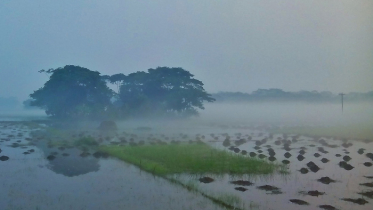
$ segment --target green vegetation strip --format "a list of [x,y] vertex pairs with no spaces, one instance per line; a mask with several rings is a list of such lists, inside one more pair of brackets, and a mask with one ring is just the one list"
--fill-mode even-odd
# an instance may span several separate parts
[[273,173],[278,166],[274,164],[261,160],[215,149],[205,144],[182,144],[178,145],[160,145],[138,146],[101,146],[100,150],[108,153],[113,156],[139,167],[144,170],[154,174],[162,176],[170,174],[178,174],[182,173],[197,174],[202,174],[206,173],[213,174],[221,174],[225,173],[234,174],[268,174]]
[[319,127],[287,127],[273,131],[274,132],[278,133],[297,134],[308,135],[313,136],[324,137],[328,136],[342,138],[349,138],[359,140],[368,140],[373,141],[373,131],[372,126],[368,125],[352,125],[344,126],[340,125],[342,126]]

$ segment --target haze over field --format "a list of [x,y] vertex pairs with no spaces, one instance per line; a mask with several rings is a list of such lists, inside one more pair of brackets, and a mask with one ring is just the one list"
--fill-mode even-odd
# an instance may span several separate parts
[[15,96],[21,101],[25,100],[31,92],[41,87],[47,79],[45,75],[36,73],[41,69],[55,68],[70,64],[78,65],[110,75],[117,73],[130,73],[160,66],[181,67],[189,71],[205,84],[205,88],[208,92],[229,91],[251,92],[259,88],[278,88],[288,91],[311,90],[339,92],[365,92],[373,90],[373,61],[373,21],[373,2],[369,0],[291,1],[272,2],[251,0],[245,1],[217,1],[213,0],[201,1],[196,0],[184,1],[163,0],[147,1],[99,1],[67,0],[58,2],[41,0],[25,1],[11,1],[5,0],[0,2],[0,59],[0,96],[5,97]]

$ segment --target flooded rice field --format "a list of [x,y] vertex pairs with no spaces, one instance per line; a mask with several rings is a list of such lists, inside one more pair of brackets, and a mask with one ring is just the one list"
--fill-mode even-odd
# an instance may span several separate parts
[[[94,137],[102,145],[143,146],[141,145],[190,143],[201,141],[215,148],[228,151],[238,155],[262,159],[282,166],[280,171],[269,175],[248,175],[234,176],[227,174],[216,175],[208,174],[195,175],[185,174],[169,175],[167,179],[157,177],[134,166],[110,157],[107,154],[92,150],[88,147],[82,147],[61,137],[52,138],[43,132],[48,126],[41,124],[33,128],[20,122],[0,122],[0,176],[1,192],[0,209],[179,209],[222,209],[226,208],[247,209],[350,209],[369,210],[373,208],[373,144],[369,141],[359,141],[352,139],[341,139],[330,137],[316,137],[268,132],[268,127],[251,125],[232,126],[215,124],[182,126],[169,129],[170,125],[149,127],[132,125],[121,125],[127,129],[118,130],[114,135],[103,135],[97,130],[98,124],[90,128],[68,130],[71,139],[87,136]],[[215,198],[228,205],[216,205]],[[172,179],[182,184],[174,184]]]

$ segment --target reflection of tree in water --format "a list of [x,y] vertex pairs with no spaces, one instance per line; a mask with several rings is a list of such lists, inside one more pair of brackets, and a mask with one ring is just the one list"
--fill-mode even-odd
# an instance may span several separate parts
[[[76,148],[65,149],[64,151],[60,151],[56,148],[49,148],[45,145],[37,145],[44,153],[46,157],[54,152],[58,152],[55,159],[49,160],[48,168],[58,174],[61,174],[65,176],[71,177],[80,175],[92,172],[98,171],[99,169],[98,159],[91,156],[86,157],[82,157],[79,155],[83,152]],[[69,156],[62,156],[63,153]]]

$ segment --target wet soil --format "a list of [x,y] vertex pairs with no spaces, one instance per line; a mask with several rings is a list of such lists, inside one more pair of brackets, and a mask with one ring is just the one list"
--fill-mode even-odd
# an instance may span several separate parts
[[369,198],[373,199],[373,191],[367,191],[365,192],[359,192],[358,194],[365,196]]
[[317,196],[317,197],[325,194],[325,192],[320,192],[316,190],[312,191],[308,191],[307,194],[311,196]]
[[317,180],[318,181],[324,184],[328,184],[336,182],[336,181],[328,177],[323,177]]
[[360,184],[360,185],[368,187],[373,187],[373,182],[369,183],[364,183]]
[[290,203],[291,202],[295,204],[302,205],[309,205],[309,203],[305,201],[298,199],[290,199]]
[[369,202],[364,199],[360,198],[356,199],[348,198],[342,198],[344,199],[340,199],[342,200],[350,202],[361,205],[364,205]]
[[210,183],[214,181],[214,179],[210,177],[203,177],[199,179],[200,182],[205,183]]
[[231,181],[230,183],[236,185],[246,186],[250,186],[254,184],[253,183],[249,181],[239,180],[235,181]]
[[235,190],[243,192],[247,191],[249,189],[242,187],[237,187],[233,189],[235,189]]
[[329,205],[320,205],[319,208],[327,210],[339,210],[333,206]]
[[0,161],[5,161],[9,160],[9,157],[7,156],[1,156],[0,159]]
[[276,191],[281,189],[279,188],[274,186],[268,185],[264,185],[262,186],[258,186],[257,189],[268,191]]

